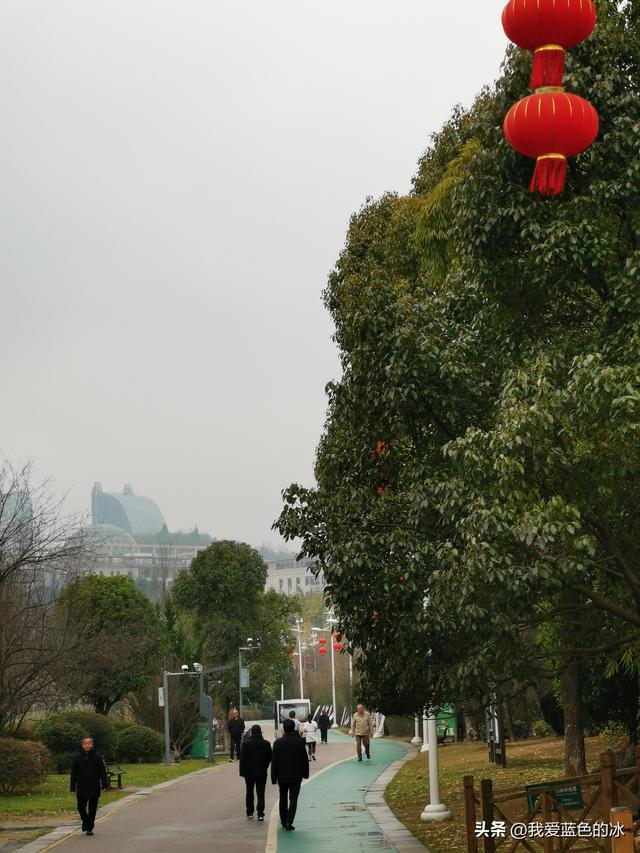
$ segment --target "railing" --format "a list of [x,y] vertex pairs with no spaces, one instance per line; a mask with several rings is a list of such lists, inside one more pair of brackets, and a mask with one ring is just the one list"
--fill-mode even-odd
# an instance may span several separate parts
[[[609,750],[600,754],[600,766],[597,772],[579,777],[561,779],[535,786],[518,786],[494,791],[492,779],[482,779],[477,793],[473,776],[464,776],[464,795],[467,847],[468,853],[494,853],[499,850],[512,853],[526,849],[530,853],[563,853],[567,851],[599,851],[609,853],[630,849],[616,844],[612,837],[594,837],[595,824],[609,824],[611,808],[626,807],[634,814],[640,806],[640,747],[636,747],[635,754],[636,765],[632,767],[616,769],[613,753]],[[517,824],[519,833],[526,826],[526,837],[513,837],[513,828]],[[636,821],[632,826],[631,836],[635,837],[640,828],[640,823]],[[578,832],[580,827],[583,835],[567,835],[562,832]],[[500,834],[490,835],[497,825]],[[629,843],[628,834],[623,843]]]

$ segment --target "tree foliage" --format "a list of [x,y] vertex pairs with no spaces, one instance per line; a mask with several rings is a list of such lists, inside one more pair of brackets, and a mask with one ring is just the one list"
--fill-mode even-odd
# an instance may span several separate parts
[[[411,196],[369,200],[351,221],[346,245],[329,280],[324,299],[334,321],[343,369],[342,379],[328,386],[329,414],[316,459],[317,488],[288,487],[277,527],[289,539],[302,538],[302,555],[318,557],[347,636],[363,651],[361,695],[386,712],[418,711],[425,703],[461,700],[520,688],[548,670],[568,671],[587,654],[572,626],[577,620],[593,637],[604,660],[634,646],[640,636],[640,524],[637,513],[640,491],[640,2],[600,2],[597,33],[568,57],[566,85],[591,101],[602,117],[597,144],[571,163],[566,192],[555,200],[527,193],[531,164],[505,144],[500,125],[509,107],[526,93],[530,56],[510,48],[499,81],[479,95],[470,111],[456,110],[419,163]],[[538,631],[551,624],[558,654],[553,660]]]
[[158,613],[147,597],[137,589],[129,578],[118,576],[87,575],[76,580],[65,588],[58,599],[60,617],[70,628],[76,638],[77,654],[66,672],[69,689],[92,704],[98,713],[105,714],[129,693],[144,686],[154,672],[163,648],[163,629]]

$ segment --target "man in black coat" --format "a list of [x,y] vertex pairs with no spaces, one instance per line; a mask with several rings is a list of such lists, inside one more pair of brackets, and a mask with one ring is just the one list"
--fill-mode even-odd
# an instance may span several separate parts
[[321,743],[328,743],[327,733],[331,725],[331,719],[324,709],[323,712],[319,715],[318,720],[318,726],[320,730],[321,734]]
[[241,751],[242,735],[245,729],[245,725],[244,721],[239,715],[238,710],[233,709],[227,724],[227,728],[230,736],[230,754],[229,761],[234,761],[234,752],[239,761]]
[[70,791],[76,794],[77,800],[77,808],[82,821],[82,831],[92,836],[101,788],[105,791],[109,785],[103,756],[95,750],[93,739],[89,737],[84,737],[81,742],[81,751],[77,753],[72,762],[70,782]]
[[246,813],[248,819],[252,819],[254,811],[254,787],[257,795],[257,809],[258,821],[263,821],[265,813],[265,790],[269,766],[271,762],[272,752],[271,746],[268,741],[264,740],[260,726],[256,724],[251,727],[249,737],[243,742],[241,751],[239,769],[240,776],[245,779],[246,791]]
[[279,785],[279,807],[281,824],[288,832],[295,829],[293,822],[295,817],[298,797],[303,779],[309,778],[309,762],[304,742],[296,733],[293,719],[288,719],[283,722],[283,736],[274,743],[272,754],[271,773],[272,783]]

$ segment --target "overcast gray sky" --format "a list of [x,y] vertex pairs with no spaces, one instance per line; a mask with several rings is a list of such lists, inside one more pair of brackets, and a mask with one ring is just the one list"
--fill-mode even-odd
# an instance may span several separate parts
[[370,195],[407,190],[419,156],[456,101],[468,105],[483,83],[495,79],[507,44],[499,22],[503,0],[392,0],[297,0],[0,0],[0,261],[1,453],[15,461],[34,459],[40,475],[51,475],[72,509],[87,511],[93,480],[116,492],[125,482],[159,502],[171,530],[198,525],[215,536],[278,543],[270,527],[280,508],[280,490],[294,480],[311,485],[314,452],[325,417],[324,384],[338,374],[337,356],[320,294],[342,246],[350,214]]

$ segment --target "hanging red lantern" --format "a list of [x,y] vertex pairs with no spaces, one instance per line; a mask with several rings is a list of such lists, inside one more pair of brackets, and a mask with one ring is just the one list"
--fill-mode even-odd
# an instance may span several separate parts
[[321,636],[318,641],[321,647],[322,646],[326,645],[327,642],[327,638],[323,636]]
[[325,646],[320,646],[320,649],[319,647],[318,651],[321,656],[323,656],[327,654],[327,650]]
[[597,21],[596,9],[593,0],[527,0],[510,0],[502,13],[502,22],[505,33],[510,40],[523,49],[535,52],[530,87],[535,90],[541,87],[562,85],[564,71],[565,51],[578,45],[592,33]]
[[504,132],[508,143],[520,153],[537,160],[529,191],[539,191],[542,195],[553,196],[560,194],[564,188],[567,168],[567,158],[577,156],[594,142],[599,130],[599,121],[597,112],[587,101],[575,95],[563,92],[536,94],[526,97],[511,108],[504,121]]
[[334,650],[338,652],[339,652],[342,650],[343,646],[344,645],[340,642],[335,642],[333,645]]
[[342,636],[342,635],[340,631],[335,631],[337,632],[334,632],[333,636],[336,641],[340,641]]

